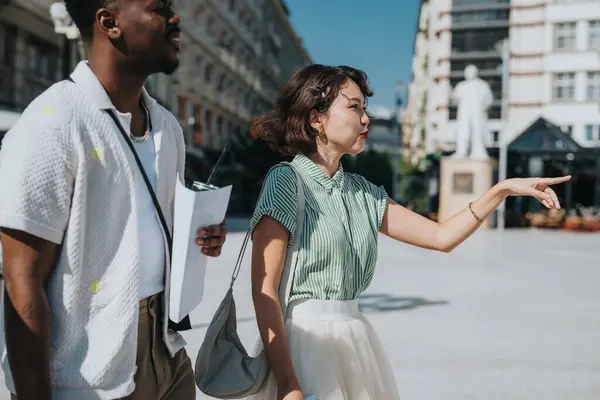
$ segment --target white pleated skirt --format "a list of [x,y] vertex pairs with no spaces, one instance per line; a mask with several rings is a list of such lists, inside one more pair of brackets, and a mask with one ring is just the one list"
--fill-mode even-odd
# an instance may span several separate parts
[[[301,300],[290,303],[285,325],[294,368],[305,396],[316,395],[319,400],[395,400],[400,398],[394,375],[386,354],[372,326],[359,310],[358,300],[343,301],[327,300]],[[277,387],[272,374],[267,383],[260,393],[248,398],[250,400],[277,400]]]

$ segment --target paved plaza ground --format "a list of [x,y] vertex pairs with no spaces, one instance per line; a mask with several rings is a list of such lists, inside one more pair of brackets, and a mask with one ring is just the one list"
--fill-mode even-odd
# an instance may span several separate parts
[[[361,300],[361,307],[376,329],[389,353],[404,400],[543,400],[598,400],[600,394],[600,235],[521,230],[509,231],[502,235],[494,232],[479,232],[451,254],[436,253],[407,246],[381,237],[378,268],[374,281]],[[231,233],[221,258],[209,263],[204,303],[191,315],[194,330],[184,334],[189,343],[188,351],[194,362],[207,325],[228,286],[230,274],[243,237],[242,233]],[[248,253],[235,291],[241,337],[250,349],[254,343],[257,333],[250,293]],[[0,400],[9,399],[4,393]]]

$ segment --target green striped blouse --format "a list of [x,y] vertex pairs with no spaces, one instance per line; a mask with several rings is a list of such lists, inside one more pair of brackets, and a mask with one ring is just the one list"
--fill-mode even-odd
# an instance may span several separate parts
[[[341,165],[332,178],[326,174],[305,155],[297,155],[292,162],[303,179],[306,199],[305,220],[299,248],[298,261],[290,300],[309,299],[334,300],[345,300],[356,299],[369,285],[373,278],[377,255],[377,242],[379,229],[387,206],[387,195],[383,187],[377,187],[359,175],[344,172]],[[290,242],[297,239],[293,237],[296,226],[296,179],[292,170],[285,166],[274,169],[265,180],[263,190],[250,224],[252,231],[264,215],[269,215],[283,225],[290,233]]]

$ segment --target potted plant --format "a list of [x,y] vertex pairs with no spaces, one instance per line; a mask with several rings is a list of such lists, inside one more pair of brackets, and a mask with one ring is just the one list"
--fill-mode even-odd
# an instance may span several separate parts
[[581,217],[577,215],[577,211],[573,209],[572,209],[568,211],[568,215],[565,218],[563,222],[563,229],[570,231],[577,231],[581,230],[582,226],[582,219]]

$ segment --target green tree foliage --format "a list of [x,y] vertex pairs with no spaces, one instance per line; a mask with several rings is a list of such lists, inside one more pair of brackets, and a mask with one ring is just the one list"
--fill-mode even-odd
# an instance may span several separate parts
[[359,154],[355,156],[344,156],[342,160],[343,166],[345,171],[355,173],[361,175],[375,185],[384,187],[390,197],[392,193],[393,167],[389,154],[375,151],[371,149]]
[[[219,186],[233,185],[230,205],[228,211],[229,215],[247,215],[253,212],[259,194],[266,174],[272,166],[284,160],[289,161],[289,157],[283,157],[272,151],[264,141],[253,140],[246,131],[233,136],[226,157],[216,173],[212,183]],[[221,152],[206,152],[209,164],[214,166]],[[204,181],[211,172],[205,173]]]

